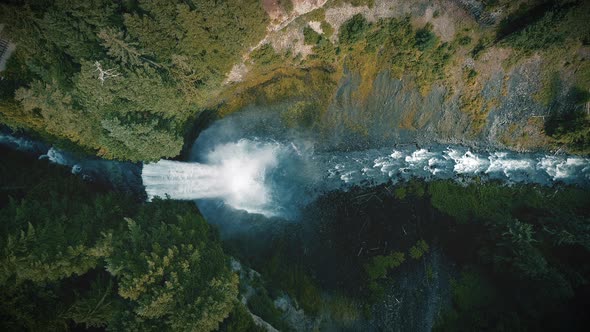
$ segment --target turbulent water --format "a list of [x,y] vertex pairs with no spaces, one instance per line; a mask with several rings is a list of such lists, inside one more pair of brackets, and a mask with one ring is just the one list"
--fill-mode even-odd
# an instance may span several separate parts
[[428,148],[418,148],[410,146],[351,152],[316,153],[299,147],[294,143],[265,142],[243,139],[236,142],[220,144],[207,151],[199,163],[167,161],[144,165],[142,177],[149,197],[166,196],[176,199],[198,199],[211,198],[220,199],[234,208],[267,215],[278,215],[295,205],[302,205],[321,193],[332,190],[345,190],[353,186],[370,186],[390,182],[395,183],[413,178],[428,180],[441,179],[453,179],[459,181],[468,181],[477,177],[484,180],[500,180],[508,184],[519,183],[533,183],[547,185],[561,183],[585,186],[590,185],[590,159],[576,156],[514,153],[506,151],[498,152],[474,152],[462,146],[435,146]]
[[428,180],[437,179],[461,179],[479,177],[483,179],[500,180],[510,183],[535,183],[545,185],[551,185],[557,182],[587,186],[590,182],[590,159],[576,156],[533,154],[527,154],[503,151],[499,152],[472,152],[468,148],[457,146],[436,146],[429,148],[400,148],[363,151],[344,154],[339,154],[326,158],[324,162],[327,166],[327,177],[348,184],[360,185],[364,183],[383,183],[390,180],[394,182],[402,181],[414,177]]

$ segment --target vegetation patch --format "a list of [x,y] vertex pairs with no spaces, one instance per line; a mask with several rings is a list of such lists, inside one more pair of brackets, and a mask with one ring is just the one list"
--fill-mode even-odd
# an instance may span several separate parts
[[172,331],[191,326],[200,331],[213,331],[226,318],[234,306],[238,292],[238,278],[229,268],[228,258],[224,253],[216,233],[199,214],[194,204],[156,199],[150,203],[140,203],[136,199],[83,183],[67,170],[2,149],[3,158],[0,164],[0,176],[3,185],[0,197],[0,234],[1,260],[0,278],[2,302],[0,306],[1,325],[4,330],[32,330],[94,328],[107,328],[115,330]]
[[[589,115],[586,107],[582,108],[577,108],[561,114],[552,114],[546,122],[545,129],[548,136],[555,140],[556,143],[568,146],[578,153],[586,154],[590,153],[590,115]],[[579,93],[585,98],[588,98],[588,92],[583,91]]]

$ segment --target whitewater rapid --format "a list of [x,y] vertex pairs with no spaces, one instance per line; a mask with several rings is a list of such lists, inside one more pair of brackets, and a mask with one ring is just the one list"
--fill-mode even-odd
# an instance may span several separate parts
[[572,185],[586,186],[590,185],[590,159],[577,156],[521,153],[506,151],[484,152],[474,152],[463,146],[434,146],[429,148],[389,148],[340,154],[329,157],[323,163],[327,165],[327,177],[338,186],[342,183],[348,185],[379,184],[391,181],[395,183],[413,178],[418,178],[426,180],[444,179],[467,180],[477,178],[484,180],[500,180],[508,184],[521,183],[535,183],[549,186],[559,182]]
[[507,184],[532,183],[550,186],[559,183],[586,187],[590,185],[590,159],[577,156],[517,153],[508,151],[476,152],[461,146],[433,146],[429,148],[418,148],[411,146],[350,152],[324,152],[302,151],[295,142],[284,143],[256,141],[243,139],[236,142],[220,144],[205,154],[201,163],[165,161],[144,165],[142,176],[148,197],[167,197],[185,200],[215,198],[234,208],[267,215],[277,215],[288,206],[293,206],[295,202],[306,202],[324,192],[335,190],[347,190],[354,186],[372,186],[390,182],[394,184],[414,178],[426,180],[449,179],[465,182],[478,178],[482,180],[499,180]]

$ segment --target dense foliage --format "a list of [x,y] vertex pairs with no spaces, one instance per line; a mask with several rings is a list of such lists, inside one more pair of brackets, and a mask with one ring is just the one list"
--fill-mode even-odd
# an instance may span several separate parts
[[[476,182],[466,185],[449,181],[411,182],[372,188],[355,188],[346,193],[338,192],[328,193],[309,206],[301,224],[284,226],[271,235],[249,234],[228,240],[236,254],[249,263],[267,279],[266,289],[253,302],[251,310],[275,322],[279,313],[275,312],[267,297],[275,299],[285,291],[308,313],[334,317],[336,312],[346,312],[342,321],[350,320],[374,319],[375,307],[400,304],[395,299],[405,302],[399,306],[415,316],[415,307],[433,305],[424,302],[425,295],[440,290],[443,275],[447,275],[450,292],[441,294],[450,301],[443,306],[435,329],[444,331],[495,330],[538,330],[544,327],[578,329],[587,322],[583,313],[588,301],[588,288],[590,248],[590,197],[587,190],[560,186],[553,188],[530,185],[508,186],[493,182]],[[447,260],[442,267],[435,260]]]
[[103,192],[100,188],[88,186],[59,168],[3,150],[0,168],[2,179],[0,211],[0,279],[1,289],[0,319],[3,330],[62,330],[68,327],[105,327],[110,330],[133,331],[214,331],[233,309],[238,291],[238,277],[231,272],[216,233],[200,216],[193,204],[161,200],[142,204],[120,194]]
[[450,215],[461,224],[454,226],[456,234],[475,236],[459,245],[452,244],[459,239],[449,239],[445,241],[450,253],[464,262],[462,274],[453,284],[453,307],[447,311],[438,329],[451,331],[480,329],[529,330],[549,328],[579,328],[584,323],[575,311],[587,300],[590,250],[590,222],[589,197],[587,191],[573,188],[559,188],[553,189],[531,186],[502,186],[492,183],[477,183],[465,187],[449,182],[435,182],[429,185],[432,204],[438,209]]
[[[555,113],[550,116],[546,123],[545,128],[547,134],[561,144],[567,144],[574,147],[577,150],[582,153],[590,153],[590,114],[588,106],[584,108],[586,109],[580,108],[573,109],[565,113]],[[588,96],[588,92],[582,91],[580,94],[580,99],[582,103],[590,102]]]
[[[381,19],[374,23],[370,23],[360,13],[344,23],[340,30],[339,39],[341,49],[349,46],[349,52],[343,52],[342,56],[347,55],[357,59],[361,63],[357,64],[360,68],[381,65],[389,68],[394,76],[400,78],[408,76],[416,82],[422,92],[426,92],[435,83],[445,78],[445,69],[454,51],[451,45],[440,41],[438,37],[432,32],[432,25],[428,24],[419,29],[412,28],[410,17],[399,19]],[[351,64],[356,62],[349,60]]]
[[123,1],[119,2],[103,1],[82,2],[63,0],[25,1],[0,5],[0,22],[4,23],[6,37],[18,44],[15,55],[10,59],[0,102],[0,120],[12,126],[31,129],[54,137],[67,139],[103,157],[138,161],[177,156],[182,147],[185,124],[188,118],[200,111],[207,101],[216,91],[234,62],[264,31],[267,18],[258,1]]

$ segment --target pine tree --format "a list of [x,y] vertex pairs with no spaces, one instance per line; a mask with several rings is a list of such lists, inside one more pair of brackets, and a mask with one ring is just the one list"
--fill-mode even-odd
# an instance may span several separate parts
[[216,239],[216,235],[197,213],[196,209],[173,202],[156,200],[141,210],[135,218],[126,218],[128,228],[126,232],[119,235],[116,241],[112,256],[107,259],[107,270],[118,278],[118,294],[129,301],[135,318],[120,324],[127,324],[124,329],[148,329],[152,326],[157,326],[157,322],[165,321],[169,329],[177,331],[210,331],[216,329],[232,309],[237,293],[237,276],[230,271],[227,259]]
[[109,158],[127,154],[130,161],[142,161],[158,160],[153,156],[169,157],[173,157],[179,154],[183,143],[182,137],[175,135],[173,131],[158,129],[159,123],[157,119],[147,123],[128,122],[127,124],[123,124],[118,118],[107,120],[103,120],[101,123],[103,127],[108,133],[106,137],[101,141],[103,148],[103,156]]
[[143,55],[139,49],[137,43],[129,40],[122,30],[117,30],[111,26],[109,28],[101,29],[98,34],[102,41],[102,45],[107,49],[107,54],[118,62],[123,66],[135,66],[142,65],[146,61],[142,59]]

